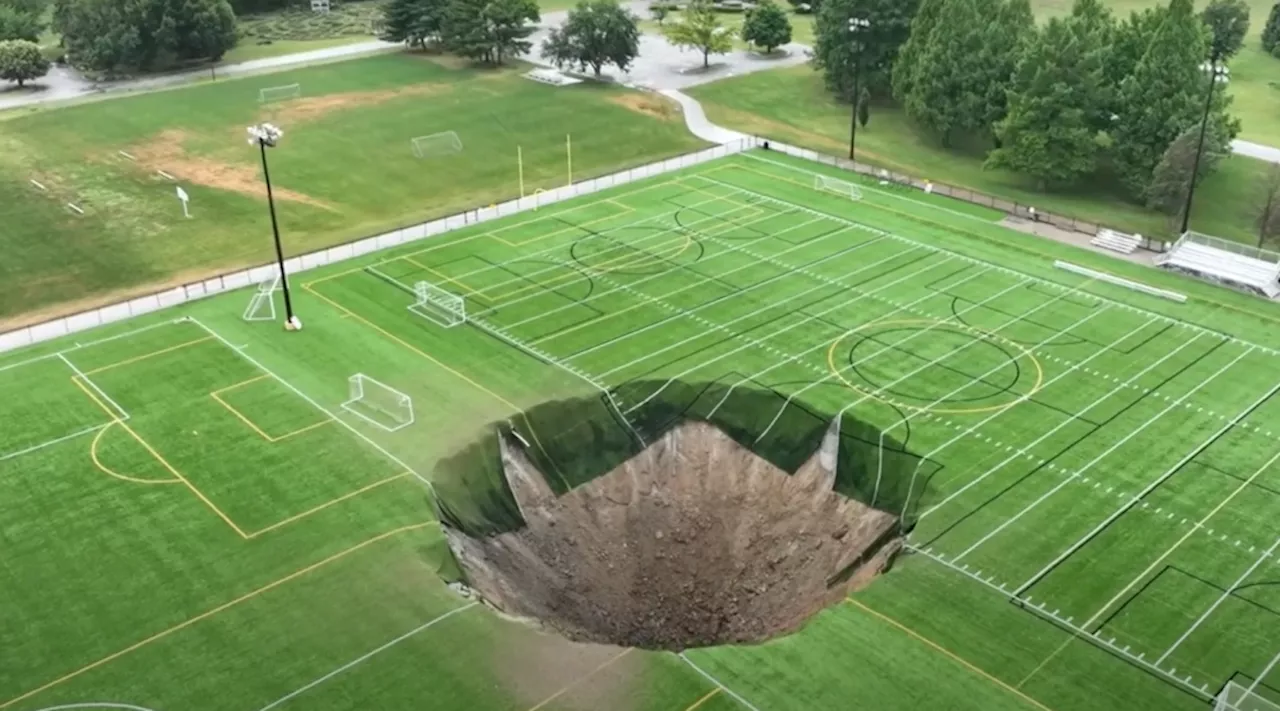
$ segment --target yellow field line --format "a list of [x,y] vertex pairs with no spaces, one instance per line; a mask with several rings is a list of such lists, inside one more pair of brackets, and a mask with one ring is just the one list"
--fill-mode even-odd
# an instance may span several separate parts
[[716,688],[707,693],[685,709],[684,711],[694,711],[722,691],[720,687],[716,687]]
[[541,702],[526,711],[538,711],[556,699],[585,682],[598,673],[632,651],[632,648],[628,648],[604,662],[598,666],[586,675],[578,679],[567,685]]
[[435,275],[448,282],[456,285],[465,292],[474,296],[482,296],[481,292],[465,284],[459,280],[444,274],[431,267],[421,263],[414,258],[414,255],[406,255],[400,258],[410,263]]
[[263,374],[235,384],[210,392],[210,396],[224,408],[239,419],[265,440],[271,443],[277,443],[328,424],[335,420],[328,418],[281,435],[273,436],[267,433],[259,427],[249,418],[232,405],[221,398],[220,394],[257,382],[274,377],[268,374]]
[[991,682],[1041,711],[1051,711],[1053,710],[1018,689],[990,674],[942,646],[918,633],[900,622],[869,607],[857,600],[847,596],[846,601],[857,608],[898,629],[914,639],[941,653],[981,677]]
[[234,599],[175,625],[47,683],[0,704],[0,711],[108,663],[242,603],[311,572],[375,543],[407,531],[415,530],[438,524],[436,520],[402,527],[377,535],[294,572]]
[[127,432],[140,444],[163,466],[178,479],[212,511],[216,514],[238,534],[243,538],[247,537],[243,530],[200,491],[125,422],[121,419],[81,382],[79,376],[72,376],[73,382],[84,392],[121,427]]
[[119,422],[118,418],[109,423],[96,434],[91,443],[90,452],[91,459],[95,466],[104,473],[114,478],[133,483],[144,484],[161,484],[182,483],[179,479],[150,480],[137,478],[121,474],[109,468],[100,461],[97,451],[101,440],[104,435],[111,427]]
[[612,204],[622,208],[623,212],[591,220],[575,225],[570,225],[551,232],[541,234],[519,242],[512,242],[500,237],[498,233],[518,227],[535,223],[545,220],[553,220],[556,216],[570,212],[577,208],[563,211],[552,216],[545,216],[496,230],[488,233],[495,239],[510,247],[521,247],[569,232],[580,227],[584,227],[608,220],[623,217],[635,212],[635,208],[619,203],[611,198],[603,199],[582,205],[583,208],[601,204]]
[[333,423],[336,420],[329,418],[300,428],[284,434],[271,438],[269,441],[273,443],[277,443]]
[[147,353],[124,360],[83,372],[86,376],[91,375],[168,353],[214,339],[211,335],[200,338],[196,339]]
[[462,373],[446,365],[442,362],[383,328],[374,324],[336,301],[316,291],[311,284],[304,284],[302,288],[335,308],[417,354],[497,400],[513,411],[520,412],[521,408]]
[[213,391],[213,394],[220,394],[266,379],[273,377],[268,374],[262,374],[248,379]]
[[237,409],[226,402],[219,396],[218,391],[210,392],[212,399],[245,424],[265,440],[269,442],[273,441],[271,437]]
[[271,531],[312,515],[337,504],[360,495],[391,482],[402,479],[410,475],[407,471],[373,483],[354,491],[348,493],[308,510],[285,519],[248,535],[249,540]]

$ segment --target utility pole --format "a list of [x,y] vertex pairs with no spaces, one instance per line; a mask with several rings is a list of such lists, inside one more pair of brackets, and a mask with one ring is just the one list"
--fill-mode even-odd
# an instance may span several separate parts
[[1229,79],[1229,70],[1220,60],[1219,56],[1215,53],[1208,62],[1201,65],[1201,69],[1209,75],[1209,86],[1207,90],[1203,116],[1199,134],[1198,144],[1189,181],[1180,234],[1185,234],[1189,229],[1189,223],[1199,166],[1203,150],[1215,90],[1220,77],[1224,85]]
[[850,18],[848,26],[854,49],[853,88],[849,156],[849,161],[855,161],[856,138],[860,97],[860,80],[862,56],[865,43],[859,40],[859,36],[866,33],[871,25],[870,21],[864,18]]
[[267,148],[276,146],[283,135],[283,131],[272,124],[264,123],[247,128],[250,145],[257,145],[260,151],[262,165],[267,191],[269,210],[279,273],[286,309],[286,317],[285,326],[286,330],[300,330],[302,324],[293,311],[281,240],[275,207],[267,157]]

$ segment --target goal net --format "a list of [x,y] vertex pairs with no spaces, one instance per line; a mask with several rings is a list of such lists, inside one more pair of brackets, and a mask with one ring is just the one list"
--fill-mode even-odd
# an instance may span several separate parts
[[862,192],[857,186],[849,182],[822,175],[816,175],[814,182],[814,188],[819,191],[835,193],[853,200],[858,200],[862,199]]
[[300,84],[293,84],[271,87],[259,88],[258,102],[263,104],[277,102],[300,97],[301,95],[301,89]]
[[243,320],[252,322],[257,321],[275,321],[276,315],[274,294],[279,288],[279,276],[260,282],[242,315]]
[[425,281],[419,281],[414,285],[415,301],[409,308],[413,312],[441,326],[448,328],[465,322],[466,318],[464,298]]
[[411,397],[362,373],[358,373],[348,377],[349,398],[340,407],[388,432],[395,432],[414,423],[415,419]]
[[1230,680],[1214,700],[1214,711],[1280,711],[1280,704],[1267,699],[1243,685]]
[[456,132],[448,131],[411,139],[411,148],[415,157],[422,158],[445,156],[459,153],[464,149]]

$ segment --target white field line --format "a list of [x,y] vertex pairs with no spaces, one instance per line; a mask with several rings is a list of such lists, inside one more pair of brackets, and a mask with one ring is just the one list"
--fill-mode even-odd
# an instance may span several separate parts
[[[952,562],[956,563],[1046,501],[1106,457],[1145,430],[1192,395],[1213,381],[1253,350],[1247,349],[1208,378],[1201,381],[1167,407],[1154,415],[1141,425],[1131,430],[1121,439],[1098,455],[1082,467],[1077,469],[1062,481],[1016,514],[986,534],[960,554],[952,558]],[[1066,557],[1062,555],[1016,589],[1014,594],[1019,595],[1036,580]],[[1073,552],[1094,534],[1087,534],[1068,550]],[[1153,486],[1134,498],[1140,500]],[[1185,459],[1174,467],[1175,469],[1185,463]],[[1155,482],[1163,481],[1163,476]]]
[[94,433],[109,426],[115,421],[93,426],[50,440],[15,451],[2,454],[0,454],[0,462],[15,458],[38,451],[45,448],[89,434]]
[[129,413],[107,394],[83,372],[63,354],[60,353],[56,356],[63,361],[73,372],[77,376],[96,392],[118,412],[116,419],[121,420],[130,419]]
[[471,602],[467,604],[444,613],[398,637],[337,668],[288,694],[262,707],[257,711],[269,711],[355,667],[446,619],[452,616],[477,606],[479,602]]
[[[507,328],[515,328],[538,320],[575,306],[588,303],[623,290],[622,288],[613,288],[590,296],[569,305],[535,315],[508,325]],[[783,251],[784,255],[791,252],[840,234],[847,228],[843,228],[804,243],[798,244]],[[751,244],[775,238],[792,230],[807,226],[820,220],[814,219],[793,226],[784,230],[747,242]],[[665,271],[642,278],[628,285],[633,287],[670,275]],[[716,273],[714,277],[719,278],[760,265],[757,261],[730,270],[726,272]],[[663,298],[702,286],[703,282],[696,282],[663,295]],[[720,252],[698,263],[704,266],[719,257],[728,256],[729,252]],[[529,296],[501,303],[501,308],[505,308],[533,297]],[[857,249],[877,242],[882,238],[876,238],[853,246]],[[612,317],[629,309],[609,313],[604,317]],[[602,318],[588,323],[594,324],[601,322]]]
[[[675,381],[684,376],[735,354],[752,346],[760,346],[788,362],[814,350],[828,346],[828,340],[795,356],[763,344],[765,340],[771,339],[822,317],[827,314],[846,307],[864,298],[874,298],[874,294],[948,263],[948,259],[911,273],[867,292],[851,289],[860,295],[847,299],[816,313],[810,315],[762,338],[736,336],[747,340],[745,344],[720,355],[699,363],[670,378],[659,388],[638,403],[631,407],[627,412],[637,409],[656,397]],[[903,310],[908,307],[898,307],[871,323],[878,322]],[[936,296],[935,292],[930,292],[910,303],[914,304]]]
[[[469,277],[497,270],[520,261],[551,255],[564,249],[564,244],[557,244],[534,252],[522,253],[516,257],[449,277],[458,282]],[[680,227],[661,224],[655,226],[665,228],[653,234],[630,243],[617,245],[601,252],[598,256],[606,255],[615,250],[620,250],[637,245],[641,245],[667,237],[674,233]],[[608,235],[613,232],[638,227],[669,218],[671,213],[658,213],[599,231],[596,236]],[[489,285],[476,291],[483,293],[514,283],[521,282],[561,267],[557,264]],[[732,215],[741,210],[747,210],[758,206],[754,204],[745,204],[736,206],[726,212],[704,218],[693,223],[698,224]],[[370,266],[375,267],[414,257],[417,253],[411,253],[395,258],[380,261]],[[693,209],[710,203],[728,199],[728,195],[698,202],[684,209]],[[785,214],[780,212],[771,214],[748,223],[748,225]],[[564,229],[572,227],[576,229],[587,230],[567,222]]]
[[1272,658],[1267,665],[1248,688],[1246,692],[1247,695],[1255,694],[1257,688],[1261,683],[1280,663],[1280,653],[1276,653],[1278,654]]
[[[1202,623],[1252,575],[1280,546],[1280,536],[1272,545],[1253,562],[1192,625],[1155,661],[1157,665],[1163,662],[1200,627]],[[1152,565],[1159,564],[1197,530],[1210,519],[1207,515],[1189,531],[1173,546]],[[1210,517],[1219,510],[1253,480],[1251,479],[1245,482],[1211,513]],[[1262,468],[1264,469],[1280,457],[1279,452]],[[1152,568],[1150,567],[1138,578],[1145,577]]]
[[73,709],[112,709],[128,711],[152,711],[144,707],[134,705],[109,702],[85,702],[83,703],[78,703],[59,705],[41,709],[38,711],[69,711]]
[[[1120,308],[1149,316],[1155,316],[1165,322],[1188,329],[1223,338],[1235,343],[1272,355],[1280,355],[1280,351],[1253,343],[1230,334],[1178,319],[1107,297],[1091,294],[1094,298]],[[740,190],[806,211],[813,212],[856,225],[868,230],[885,234],[895,239],[914,244],[922,244],[909,238],[886,232],[820,211],[796,206],[788,201],[763,195],[750,190],[704,176],[698,177],[729,187],[736,187]],[[979,259],[962,255],[940,247],[932,247],[939,251],[955,255],[969,262],[984,265],[996,270],[1016,276],[1027,277],[1026,273]],[[988,226],[993,224],[986,220],[921,201],[898,196],[916,205],[977,220]],[[811,176],[824,174],[789,165],[754,155],[743,153],[747,157]],[[1063,284],[1040,277],[1031,277],[1041,284],[1051,288],[1066,288]],[[863,188],[878,192],[873,188]]]
[[431,481],[372,439],[325,407],[254,358],[242,350],[238,350],[223,336],[194,317],[188,317],[191,322],[197,325],[226,346],[235,354],[268,375],[339,424],[393,462],[420,480],[434,493],[434,487]]
[[[1002,461],[925,511],[918,518],[922,520],[998,471],[1011,462],[1025,455],[1034,447],[1068,425],[1072,420],[1068,419],[1041,435],[1035,440],[1019,449]],[[1199,332],[1195,336],[1131,376],[1125,381],[1119,384],[1075,415],[1079,417],[1105,402],[1118,393],[1130,387],[1132,383],[1174,356],[1188,346],[1198,341],[1204,334]]]
[[[1157,319],[1151,318],[1104,347],[1098,349],[1084,360],[1074,364],[1066,370],[1041,385],[1038,392],[1042,392],[1050,386],[1068,376],[1095,359],[1107,353],[1117,346],[1154,323]],[[1006,408],[997,411],[954,436],[949,440],[931,450],[920,458],[920,462],[917,466],[917,472],[923,463],[948,447],[970,435],[993,420],[1014,408]],[[883,447],[883,433],[880,446]]]
[[185,316],[175,319],[161,322],[123,332],[112,336],[81,343],[77,342],[72,347],[51,353],[0,366],[1,372],[46,360],[57,358],[62,355],[101,344],[131,337],[140,333],[163,327],[175,325],[186,321]]
[[744,698],[729,688],[719,680],[708,673],[695,664],[684,652],[680,652],[678,655],[682,660],[699,674],[725,693],[748,709],[748,711],[761,711],[759,709]]
[[[970,387],[975,383],[1007,366],[1008,362],[997,365],[980,375],[975,377],[934,401],[927,407],[931,408]],[[1027,351],[1033,351],[1035,347],[1041,347],[1055,338],[1080,326],[1097,316],[1107,312],[1106,307],[1095,311],[1066,327],[1060,329],[1031,347]],[[928,410],[919,409],[912,412],[888,428],[881,431],[879,442],[879,451],[883,452],[885,436],[887,432],[900,425],[907,423]],[[919,463],[913,473],[900,517],[905,518],[911,497],[914,492],[914,485],[925,458],[920,458]],[[882,471],[878,468],[876,485],[872,500],[874,505],[876,495],[880,484]],[[996,412],[996,413],[982,421],[986,422],[1002,412],[1013,409],[1012,405]],[[980,423],[957,436],[965,436],[974,430]],[[1056,302],[1063,295],[1048,301],[1045,305]],[[838,417],[842,417],[848,406],[840,411]]]
[[[702,310],[727,303],[736,297],[751,293],[756,289],[787,277],[795,277],[795,272],[783,272],[750,288],[728,294],[690,309],[674,306],[665,302],[665,296],[644,296],[677,313],[642,328],[627,332],[621,336],[578,352],[571,356],[570,361],[605,347],[610,347],[630,337],[641,334],[675,320],[692,316]],[[778,301],[774,301],[723,323],[711,321],[702,317],[696,319],[705,324],[715,324],[711,328],[716,331],[726,330],[730,325],[758,316],[766,310],[781,306],[819,291],[834,286],[828,283],[820,283]],[[603,378],[707,335],[707,330],[697,334],[655,350],[648,350],[640,357],[599,374]],[[844,278],[850,278],[884,263],[900,257],[910,252],[898,252],[849,273]],[[848,251],[840,251],[818,260],[817,264],[848,255]],[[853,287],[847,289],[862,294],[852,301],[858,301],[871,295]],[[834,293],[821,300],[837,297],[839,293]]]

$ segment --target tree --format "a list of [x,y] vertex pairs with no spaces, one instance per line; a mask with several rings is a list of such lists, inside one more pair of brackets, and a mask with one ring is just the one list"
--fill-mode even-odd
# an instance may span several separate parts
[[922,0],[918,10],[911,22],[908,39],[900,48],[893,66],[891,79],[893,96],[901,103],[905,104],[907,97],[913,94],[917,86],[917,78],[920,74],[933,32],[946,0]]
[[912,90],[901,97],[906,115],[921,126],[937,134],[944,146],[949,146],[954,132],[981,129],[987,120],[989,99],[992,89],[989,85],[990,68],[983,64],[991,60],[983,45],[990,39],[987,26],[993,19],[992,4],[999,0],[948,0],[942,4],[927,43],[909,68]]
[[869,90],[864,87],[860,89],[860,95],[857,107],[857,119],[861,127],[865,128],[869,122],[870,114],[871,95]]
[[535,23],[541,18],[536,0],[451,0],[444,14],[440,33],[442,42],[447,49],[467,58],[499,64],[507,57],[527,52],[533,47],[528,38],[535,29],[529,22]]
[[596,76],[600,76],[604,65],[612,64],[625,73],[639,53],[639,41],[638,18],[612,0],[584,0],[569,12],[564,25],[551,31],[542,51],[543,56],[559,67],[569,64],[592,68]]
[[1034,35],[1035,24],[1029,0],[977,0],[978,16],[995,19],[984,23],[985,36],[979,61],[974,67],[976,73],[974,79],[982,94],[981,116],[974,119],[977,126],[995,136],[995,126],[1007,113],[1008,93],[1019,59],[1024,51],[1027,38]]
[[1211,0],[1202,13],[1202,20],[1211,32],[1211,38],[1209,56],[1225,60],[1235,55],[1242,46],[1250,24],[1250,7],[1244,0]]
[[439,37],[446,5],[444,0],[390,0],[382,9],[384,23],[381,38],[386,41],[403,43],[410,47],[425,48],[428,42]]
[[1114,58],[1114,44],[1118,29],[1116,20],[1110,9],[1099,0],[1076,0],[1073,6],[1068,25],[1077,42],[1082,43],[1082,50],[1094,56],[1094,61],[1101,67],[1097,82],[1089,87],[1093,94],[1082,97],[1082,107],[1086,113],[1089,125],[1094,131],[1104,134],[1110,130],[1114,111],[1114,88],[1109,68]]
[[[921,0],[825,0],[819,7],[815,23],[814,67],[823,71],[824,82],[828,89],[846,101],[852,101],[855,52],[861,52],[860,64],[862,75],[861,85],[868,86],[874,95],[886,95],[890,93],[892,70],[900,50],[912,32],[912,24]],[[850,34],[849,21],[854,18],[866,19],[870,24],[856,43]]]
[[[1201,68],[1208,44],[1208,31],[1194,14],[1191,0],[1171,0],[1165,17],[1131,76],[1123,80],[1118,89],[1116,116],[1112,133],[1112,164],[1122,183],[1135,198],[1143,198],[1152,179],[1152,172],[1174,140],[1187,129],[1200,121],[1208,80]],[[1225,118],[1224,111],[1230,100],[1223,91],[1217,91],[1214,121],[1228,127],[1227,133],[1233,138],[1239,126]]]
[[1263,49],[1270,54],[1275,55],[1280,53],[1280,18],[1280,3],[1278,3],[1271,8],[1267,22],[1262,33],[1261,42]]
[[0,3],[0,41],[13,40],[23,40],[36,43],[44,29],[40,16]]
[[1091,109],[1102,97],[1105,47],[1098,43],[1098,34],[1089,32],[1078,18],[1052,18],[1029,45],[1027,52],[1018,63],[1009,97],[1008,115],[997,124],[996,132],[1001,145],[988,156],[987,166],[1008,169],[1032,177],[1042,191],[1052,184],[1070,184],[1095,171],[1100,146],[1097,131],[1091,119]]
[[759,6],[747,12],[741,32],[743,40],[755,46],[763,48],[766,54],[772,53],[774,49],[790,42],[792,37],[792,28],[784,10],[771,0],[765,0]]
[[1256,222],[1258,230],[1258,246],[1262,247],[1265,243],[1273,241],[1280,235],[1280,165],[1272,164],[1263,187],[1263,194]]
[[49,63],[41,53],[39,45],[25,40],[0,41],[0,79],[16,82],[20,88],[28,81],[44,76],[49,71]]
[[704,68],[709,67],[709,55],[728,53],[732,48],[733,34],[722,25],[711,3],[707,0],[692,0],[686,8],[680,21],[663,27],[663,33],[672,44],[678,47],[694,49],[702,53],[704,61]]
[[[1192,172],[1200,139],[1200,125],[1194,125],[1185,130],[1169,145],[1154,170],[1145,194],[1147,206],[1176,218],[1181,218],[1192,180]],[[1196,184],[1213,171],[1219,161],[1231,154],[1228,127],[1212,119],[1205,132],[1204,148],[1194,178]]]
[[217,60],[237,42],[237,31],[234,13],[226,0],[61,0],[54,11],[55,27],[61,34],[71,63],[91,69],[108,72],[127,70],[154,70],[193,60]]
[[650,13],[653,19],[659,24],[660,28],[663,24],[670,11],[670,7],[664,2],[660,2],[651,6]]

